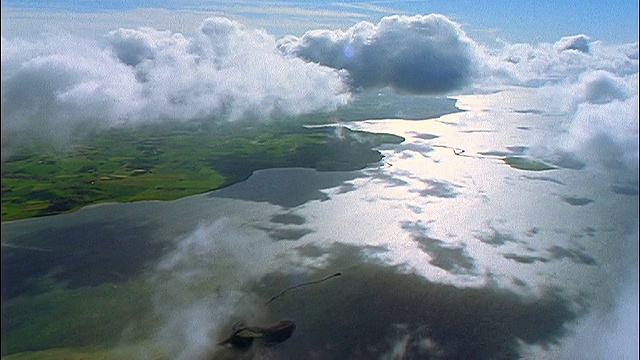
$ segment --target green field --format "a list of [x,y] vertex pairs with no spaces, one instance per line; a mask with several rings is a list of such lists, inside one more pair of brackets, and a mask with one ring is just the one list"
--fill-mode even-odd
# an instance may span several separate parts
[[259,169],[281,167],[306,167],[326,171],[356,170],[381,160],[381,154],[373,148],[384,143],[398,143],[404,140],[394,135],[353,132],[346,129],[338,137],[332,127],[306,128],[301,125],[283,121],[261,124],[200,122],[155,124],[134,128],[117,128],[76,139],[67,148],[54,151],[45,144],[25,149],[5,161],[2,166],[2,221],[7,221],[74,211],[84,206],[104,202],[125,202],[145,200],[170,200],[214,190],[243,180]]

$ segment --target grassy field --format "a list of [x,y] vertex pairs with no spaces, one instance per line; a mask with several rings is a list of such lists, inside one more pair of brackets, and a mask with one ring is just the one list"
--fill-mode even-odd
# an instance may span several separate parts
[[340,137],[336,135],[333,128],[306,128],[300,125],[285,122],[265,124],[220,123],[191,123],[156,124],[135,128],[113,129],[76,140],[67,149],[54,151],[44,144],[24,150],[2,164],[2,221],[7,221],[74,211],[84,206],[104,202],[125,202],[145,200],[169,200],[213,190],[244,180],[256,170],[277,167],[309,167],[323,171],[360,169],[381,159],[380,153],[372,149],[384,143],[400,143],[403,139],[393,135],[358,133],[344,129]]

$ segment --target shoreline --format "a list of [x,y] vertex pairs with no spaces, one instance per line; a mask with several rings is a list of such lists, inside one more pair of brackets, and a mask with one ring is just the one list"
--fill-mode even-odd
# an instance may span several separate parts
[[[57,190],[55,181],[50,181],[53,191],[61,191],[69,193],[68,198],[52,197],[53,193],[48,190],[39,190],[44,196],[41,207],[49,206],[40,210],[15,209],[11,211],[19,211],[24,215],[12,214],[4,206],[23,198],[22,203],[27,204],[33,192],[28,192],[21,198],[19,194],[7,200],[3,195],[3,210],[2,223],[75,212],[85,207],[105,203],[128,203],[142,201],[172,201],[189,196],[207,193],[225,188],[247,180],[254,172],[262,169],[303,167],[323,171],[349,171],[363,169],[381,160],[383,156],[377,148],[385,144],[400,144],[404,138],[389,134],[362,132],[346,129],[345,133],[327,134],[325,131],[300,127],[302,131],[275,133],[275,141],[279,141],[284,148],[275,147],[272,151],[269,142],[263,143],[251,137],[240,138],[242,143],[252,147],[248,151],[258,152],[256,159],[240,154],[233,153],[229,156],[220,155],[220,160],[208,159],[206,152],[188,163],[192,166],[208,171],[202,174],[202,170],[170,173],[168,179],[162,176],[162,169],[151,168],[143,175],[127,175],[118,180],[102,181],[87,179],[91,174],[75,174],[78,178],[75,185]],[[77,192],[102,194],[110,189],[115,189],[110,199],[86,200],[77,200]],[[220,186],[208,187],[206,179],[210,176],[214,176],[214,182],[221,182]],[[190,177],[195,177],[193,181],[185,180],[172,181],[172,178]],[[62,172],[52,179],[75,175]],[[28,184],[23,186],[46,186],[46,182],[44,185]],[[7,194],[13,193],[9,183]],[[80,206],[72,206],[77,202],[81,202]],[[292,139],[302,144],[291,143]],[[55,208],[57,202],[61,210]],[[207,189],[200,190],[199,186]]]

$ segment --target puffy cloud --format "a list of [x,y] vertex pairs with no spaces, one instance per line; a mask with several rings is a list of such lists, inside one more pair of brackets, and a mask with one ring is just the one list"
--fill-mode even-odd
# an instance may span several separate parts
[[584,53],[589,53],[589,46],[590,38],[583,34],[578,34],[580,35],[568,36],[562,38],[554,44],[554,48],[558,51],[573,50],[578,51]]
[[278,46],[285,53],[337,69],[344,69],[348,71],[352,85],[356,87],[381,87],[390,86],[399,91],[413,93],[441,93],[458,89],[470,83],[477,70],[477,47],[456,24],[442,15],[432,14],[424,16],[393,16],[385,17],[377,24],[361,22],[345,31],[316,30],[307,32],[300,38],[289,36],[279,41]]
[[[245,230],[231,219],[221,218],[211,223],[199,225],[194,231],[179,239],[174,249],[166,254],[159,262],[151,278],[151,283],[154,289],[153,302],[155,311],[162,323],[156,334],[156,338],[161,345],[163,351],[174,359],[209,359],[215,350],[215,339],[223,339],[222,330],[232,318],[251,319],[256,317],[262,310],[253,294],[246,292],[247,284],[262,274],[272,271],[275,263],[270,257],[273,252],[268,249],[271,244],[257,231]],[[220,269],[227,269],[221,273]]]
[[90,42],[84,40],[65,37],[59,37],[34,43],[26,42],[9,42],[3,39],[2,60],[2,144],[3,158],[7,148],[32,137],[45,136],[63,140],[73,129],[94,123],[92,126],[116,122],[119,116],[135,106],[136,93],[138,89],[126,66],[114,60],[108,51],[100,49]]
[[614,100],[605,104],[584,103],[580,105],[569,126],[567,133],[563,135],[561,142],[562,147],[574,153],[580,158],[589,163],[595,163],[611,169],[628,170],[637,180],[639,154],[638,117],[638,94],[626,100]]
[[571,151],[587,163],[597,164],[609,169],[617,169],[628,173],[637,181],[638,176],[639,150],[638,73],[624,77],[619,77],[603,71],[596,71],[583,75],[576,87],[577,107],[566,127],[567,131],[560,137],[560,145],[564,150]]
[[562,110],[556,114],[563,119],[556,136],[547,138],[537,147],[530,150],[537,155],[561,166],[571,167],[570,163],[604,168],[612,176],[614,181],[631,182],[638,182],[639,156],[638,73],[622,77],[599,70],[585,73],[574,82],[565,81],[561,83],[542,87],[531,92],[530,103],[544,104],[544,108],[557,108]]
[[613,76],[609,73],[604,71],[595,71],[584,75],[582,79],[582,83],[584,98],[587,102],[594,104],[604,104],[616,100],[625,101],[632,93],[632,89],[621,79]]
[[349,94],[338,71],[284,55],[276,47],[275,38],[261,30],[252,29],[225,18],[210,18],[205,20],[192,38],[182,34],[148,28],[114,30],[107,35],[107,46],[100,46],[98,42],[58,35],[31,42],[2,39],[2,144],[3,158],[17,145],[34,137],[45,137],[63,140],[77,130],[170,119],[184,120],[213,117],[234,120],[247,117],[266,119],[275,114],[297,114],[320,110],[331,110],[348,101]]
[[450,92],[470,85],[480,88],[500,88],[505,85],[546,86],[553,84],[566,103],[563,109],[575,114],[575,135],[581,134],[578,124],[588,123],[601,106],[612,112],[617,111],[612,102],[627,104],[637,93],[638,43],[609,46],[583,35],[564,37],[554,44],[504,44],[501,48],[490,50],[476,45],[458,26],[443,15],[386,16],[379,23],[361,22],[346,30],[312,30],[300,37],[288,36],[278,40],[262,30],[250,28],[226,18],[217,17],[206,19],[192,36],[152,28],[118,29],[109,32],[103,42],[57,35],[31,42],[2,39],[2,145],[3,159],[16,146],[33,138],[44,137],[65,141],[72,133],[84,130],[162,120],[267,118],[280,113],[293,115],[320,110],[331,110],[348,101],[350,95],[346,82],[355,87],[391,87],[401,92],[420,93]]

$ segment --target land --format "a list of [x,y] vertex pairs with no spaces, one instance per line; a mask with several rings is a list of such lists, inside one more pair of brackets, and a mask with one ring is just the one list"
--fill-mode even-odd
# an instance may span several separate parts
[[513,168],[521,170],[534,171],[539,171],[552,170],[557,168],[540,161],[538,161],[521,156],[508,156],[502,159],[505,163]]
[[246,179],[256,170],[279,167],[306,167],[324,171],[344,171],[361,169],[382,159],[381,153],[374,149],[384,143],[398,143],[404,140],[400,137],[387,134],[375,134],[351,131],[345,128],[339,135],[334,127],[304,127],[299,123],[283,120],[267,124],[218,122],[212,121],[152,124],[133,128],[117,128],[76,138],[68,147],[54,149],[44,142],[16,153],[2,164],[2,221],[8,221],[71,212],[88,205],[106,202],[126,202],[146,200],[172,200],[221,188]]

